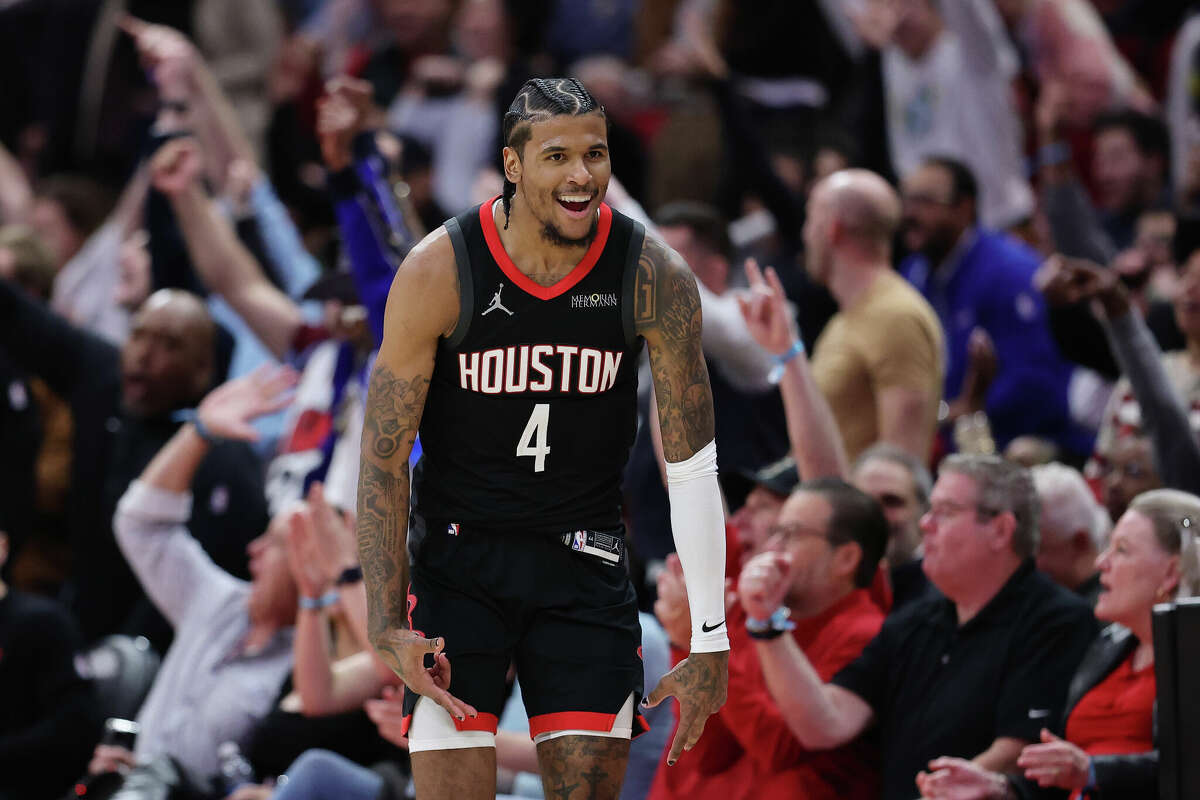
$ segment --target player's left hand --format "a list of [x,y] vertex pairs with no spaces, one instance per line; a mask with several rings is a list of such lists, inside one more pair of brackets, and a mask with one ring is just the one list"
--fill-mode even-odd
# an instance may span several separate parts
[[674,696],[680,704],[679,723],[668,754],[667,765],[673,765],[684,750],[689,750],[698,742],[709,716],[717,712],[725,702],[727,694],[729,650],[705,653],[692,653],[662,678],[654,689],[642,702],[645,707],[655,707],[669,696]]

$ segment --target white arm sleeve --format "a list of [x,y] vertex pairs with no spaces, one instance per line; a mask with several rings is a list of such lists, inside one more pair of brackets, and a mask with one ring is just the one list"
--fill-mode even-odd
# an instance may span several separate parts
[[665,462],[672,528],[677,552],[683,569],[692,622],[691,653],[726,651],[730,648],[725,621],[724,588],[726,554],[723,509],[717,476],[715,439],[682,463]]

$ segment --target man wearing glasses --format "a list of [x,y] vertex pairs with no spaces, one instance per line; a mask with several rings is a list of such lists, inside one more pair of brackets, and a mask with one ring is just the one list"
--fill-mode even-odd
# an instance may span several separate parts
[[791,710],[780,702],[775,683],[778,674],[764,670],[753,642],[780,647],[810,662],[824,680],[857,657],[882,626],[884,613],[868,591],[886,547],[889,527],[876,500],[838,478],[824,478],[803,483],[787,499],[770,529],[764,548],[746,564],[739,579],[737,594],[740,606],[727,613],[733,645],[730,666],[729,698],[717,717],[745,752],[746,786],[755,798],[804,798],[862,800],[879,796],[878,750],[874,740],[849,741],[825,753],[813,754],[794,734],[788,717]]
[[933,489],[929,511],[923,516],[924,571],[938,591],[891,616],[860,656],[827,682],[802,651],[790,646],[786,637],[756,641],[756,650],[773,693],[798,741],[811,750],[839,747],[877,724],[883,748],[883,800],[910,800],[918,794],[915,778],[940,756],[966,757],[993,771],[1010,771],[1023,746],[1038,739],[1040,729],[1060,714],[1068,683],[1097,628],[1087,605],[1036,571],[1038,500],[1028,470],[993,456],[955,456],[946,459]]

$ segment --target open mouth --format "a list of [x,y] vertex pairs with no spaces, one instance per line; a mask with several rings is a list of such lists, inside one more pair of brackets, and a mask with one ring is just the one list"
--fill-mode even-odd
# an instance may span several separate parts
[[593,198],[592,194],[563,194],[556,197],[557,203],[573,216],[583,216],[586,212]]

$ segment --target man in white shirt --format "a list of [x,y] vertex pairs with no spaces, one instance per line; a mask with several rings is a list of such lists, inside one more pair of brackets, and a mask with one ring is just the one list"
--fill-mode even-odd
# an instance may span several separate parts
[[981,185],[980,217],[984,225],[1001,230],[1026,220],[1033,212],[1034,198],[1025,174],[1021,126],[1009,89],[1020,64],[993,4],[988,0],[956,0],[935,5],[932,0],[867,0],[857,20],[860,36],[881,50],[889,143],[895,173],[903,178],[930,155],[951,156],[968,163]]

